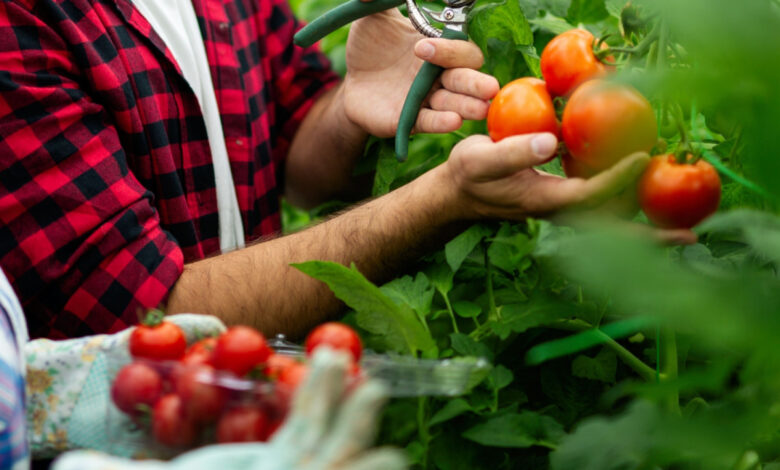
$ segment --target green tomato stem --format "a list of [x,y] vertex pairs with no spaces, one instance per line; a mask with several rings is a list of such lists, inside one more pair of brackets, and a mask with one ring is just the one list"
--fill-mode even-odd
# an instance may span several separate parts
[[460,333],[456,320],[453,308],[446,292],[439,291],[443,298],[450,316],[454,332],[456,333]]
[[[674,330],[668,327],[662,327],[660,333],[660,338],[661,354],[660,358],[661,364],[661,371],[666,380],[675,380],[678,376],[678,359],[676,337]],[[679,399],[679,391],[675,389],[666,399],[666,405],[669,411],[680,414]]]

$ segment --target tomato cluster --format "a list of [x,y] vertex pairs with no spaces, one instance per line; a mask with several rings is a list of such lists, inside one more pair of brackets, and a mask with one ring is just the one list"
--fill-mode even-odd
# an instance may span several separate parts
[[[150,432],[156,442],[173,448],[184,448],[212,440],[222,443],[235,442],[266,441],[284,421],[291,396],[307,375],[308,365],[301,358],[275,353],[258,330],[245,326],[233,326],[217,337],[204,338],[187,347],[184,334],[177,325],[163,320],[161,315],[153,313],[148,321],[134,329],[130,336],[129,347],[133,362],[122,367],[114,378],[111,389],[112,400],[118,409],[131,417],[139,424],[150,423]],[[339,323],[327,323],[315,329],[306,339],[306,356],[310,355],[322,345],[349,353],[353,361],[349,374],[355,380],[362,374],[358,364],[362,351],[362,345],[358,336],[351,328]]]
[[[487,120],[488,133],[495,142],[510,136],[538,132],[554,132],[564,144],[559,152],[563,169],[568,177],[589,178],[612,166],[625,157],[636,152],[649,152],[655,147],[658,137],[656,118],[649,101],[631,86],[609,82],[603,79],[615,68],[599,59],[610,51],[594,53],[595,39],[591,33],[582,29],[574,29],[558,35],[549,42],[542,52],[540,67],[544,81],[528,77],[512,81],[501,89],[490,105]],[[654,158],[639,186],[638,201],[652,223],[665,228],[690,228],[715,211],[720,197],[720,181],[716,171],[706,162],[692,158],[672,164],[665,155]],[[559,124],[554,98],[565,103]]]

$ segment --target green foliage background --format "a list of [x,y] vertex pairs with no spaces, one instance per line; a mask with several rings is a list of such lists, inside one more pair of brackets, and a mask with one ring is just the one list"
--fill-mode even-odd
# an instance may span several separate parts
[[[357,326],[372,350],[437,358],[487,358],[495,366],[460,397],[393,400],[387,408],[379,441],[405,448],[415,467],[445,469],[543,468],[588,470],[629,469],[780,469],[780,280],[780,220],[776,213],[780,193],[780,92],[780,7],[776,0],[663,0],[626,2],[622,0],[479,0],[470,23],[470,36],[486,54],[485,70],[504,84],[520,75],[539,75],[539,53],[552,36],[575,26],[586,27],[615,46],[635,46],[658,30],[668,43],[660,60],[657,46],[641,57],[620,57],[626,62],[615,79],[632,83],[651,99],[657,112],[662,136],[674,147],[681,135],[668,127],[668,114],[679,114],[698,151],[719,169],[724,183],[721,211],[697,228],[701,243],[684,247],[661,247],[592,218],[554,223],[538,220],[476,224],[418,263],[403,276],[377,288],[353,269],[313,260],[299,268],[326,282],[351,309],[344,320]],[[375,139],[367,145],[365,165],[376,169],[374,196],[390,191],[445,160],[452,146],[466,135],[485,131],[484,122],[468,122],[456,134],[415,136],[407,162],[396,163],[390,142]],[[313,213],[284,206],[285,229],[297,230],[339,204],[335,202]],[[337,69],[343,73],[346,27],[321,42]],[[340,2],[331,0],[292,0],[300,17],[310,20]],[[561,172],[556,161],[544,169]]]

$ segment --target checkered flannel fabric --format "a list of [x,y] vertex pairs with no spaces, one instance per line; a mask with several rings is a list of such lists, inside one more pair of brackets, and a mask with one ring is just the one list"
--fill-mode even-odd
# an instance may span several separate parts
[[[163,303],[186,263],[219,251],[217,206],[214,175],[204,121],[197,101],[165,44],[128,0],[3,0],[0,4],[0,264],[7,273],[25,308],[32,337],[62,338],[117,331],[137,321],[136,311]],[[299,123],[318,96],[338,81],[325,58],[316,48],[302,49],[292,45],[292,36],[300,26],[284,0],[193,0],[205,42],[247,240],[279,231],[279,183],[284,157]]]

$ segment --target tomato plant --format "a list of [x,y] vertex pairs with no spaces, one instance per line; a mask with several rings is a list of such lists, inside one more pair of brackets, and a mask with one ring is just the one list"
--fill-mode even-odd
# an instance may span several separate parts
[[262,334],[252,328],[244,326],[234,326],[218,337],[213,353],[213,363],[217,369],[230,371],[239,376],[243,376],[255,368],[264,364],[272,352]]
[[123,412],[132,415],[138,414],[143,407],[152,407],[163,392],[163,385],[161,376],[155,369],[143,363],[134,362],[123,367],[118,373],[111,387],[111,397],[115,405]]
[[499,141],[509,136],[538,132],[558,133],[558,125],[553,104],[543,81],[535,78],[525,77],[513,81],[503,87],[493,99],[488,109],[487,126],[490,137],[495,141]]
[[159,309],[148,313],[143,323],[134,328],[129,339],[129,347],[132,357],[162,360],[175,360],[180,358],[184,355],[186,348],[186,339],[181,329],[176,325],[164,320],[164,315]]
[[316,327],[307,337],[305,343],[305,348],[307,356],[311,356],[316,349],[321,346],[327,346],[335,350],[345,351],[350,354],[353,361],[358,362],[362,354],[362,343],[357,333],[350,327],[340,323],[330,322]]
[[594,55],[593,48],[595,39],[592,33],[583,29],[572,29],[555,37],[547,44],[542,52],[540,63],[541,72],[549,92],[553,96],[567,96],[579,85],[588,80],[606,75],[608,67]]
[[[668,228],[691,228],[716,211],[721,198],[721,182],[717,172],[709,163],[700,159],[694,163],[678,162],[673,154],[654,156],[640,180],[638,187],[638,201],[649,220],[659,227]],[[693,159],[690,153],[686,159]]]
[[611,166],[624,157],[632,153],[641,151],[648,152],[654,147],[657,141],[657,129],[655,116],[649,102],[636,90],[628,86],[608,83],[598,80],[593,80],[582,85],[573,93],[564,110],[562,120],[562,135],[567,148],[573,158],[589,167],[600,171]]

